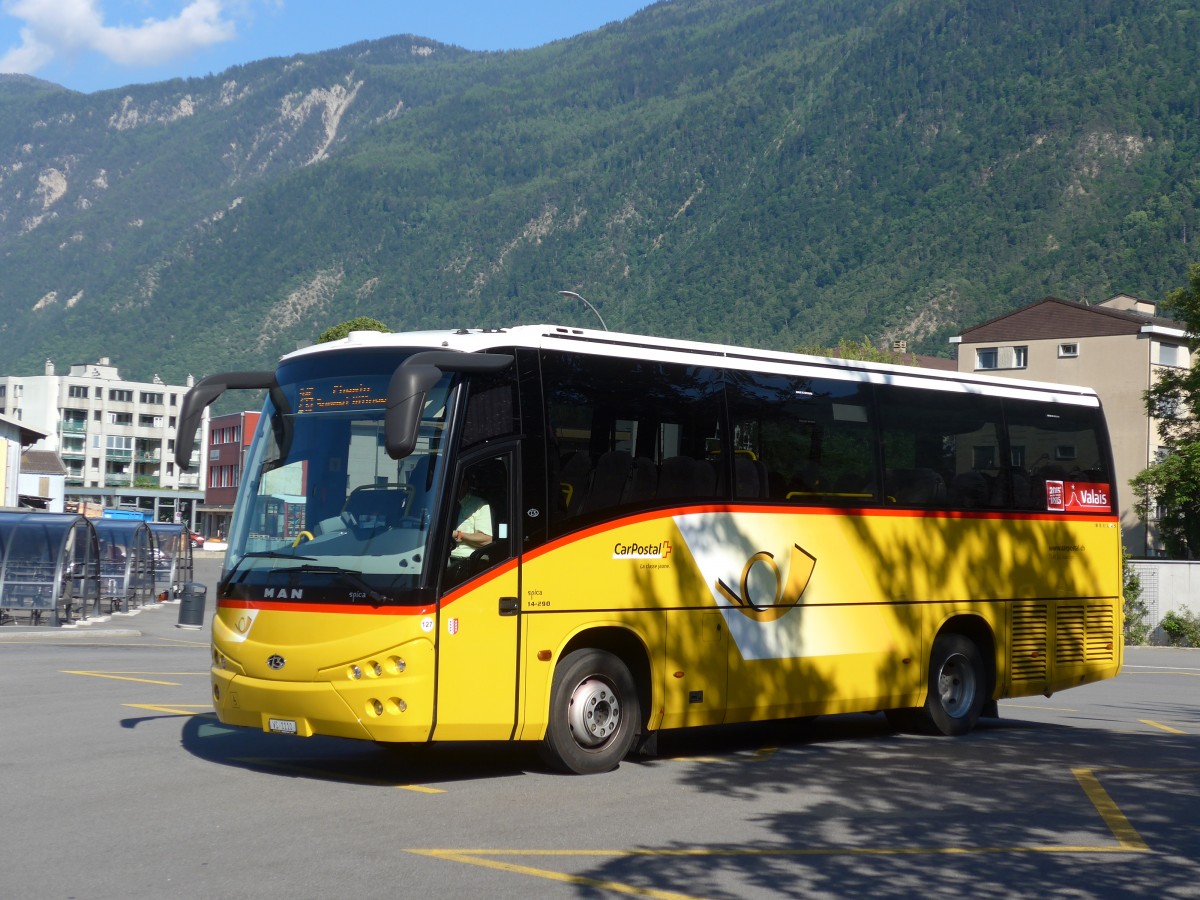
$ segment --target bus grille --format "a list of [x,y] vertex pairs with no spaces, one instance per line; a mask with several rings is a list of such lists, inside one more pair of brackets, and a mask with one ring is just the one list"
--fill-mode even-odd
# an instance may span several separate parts
[[1082,664],[1085,660],[1085,650],[1087,631],[1084,606],[1059,606],[1057,610],[1056,623],[1056,658],[1059,665]]
[[1045,681],[1046,671],[1047,606],[1043,603],[1018,603],[1013,606],[1013,622],[1009,664],[1012,681]]
[[1087,637],[1086,654],[1088,662],[1112,662],[1115,658],[1115,642],[1118,638],[1114,633],[1113,605],[1107,604],[1087,606]]
[[1113,613],[1111,605],[1091,605],[1086,606],[1061,606],[1057,608],[1056,627],[1056,660],[1059,665],[1076,665],[1095,662],[1111,662],[1114,657]]

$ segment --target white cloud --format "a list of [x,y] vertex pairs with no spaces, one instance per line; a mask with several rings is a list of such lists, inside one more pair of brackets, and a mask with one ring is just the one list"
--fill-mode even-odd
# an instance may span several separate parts
[[0,55],[0,72],[18,72],[30,74],[58,59],[72,59],[93,51],[122,66],[156,65],[211,45],[233,39],[236,33],[235,24],[225,16],[228,3],[223,0],[190,0],[176,15],[166,18],[148,18],[135,25],[107,25],[100,0],[4,0],[2,8],[4,14],[22,21],[21,44]]

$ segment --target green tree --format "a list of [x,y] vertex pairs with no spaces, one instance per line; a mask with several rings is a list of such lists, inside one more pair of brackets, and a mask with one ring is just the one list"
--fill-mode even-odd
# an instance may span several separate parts
[[[1152,510],[1161,509],[1160,532],[1169,555],[1176,558],[1200,555],[1200,367],[1163,369],[1154,385],[1144,393],[1147,413],[1157,419],[1160,436],[1168,452],[1164,458],[1145,469],[1130,481],[1136,495],[1135,510],[1142,521],[1148,521]],[[1200,263],[1189,266],[1189,285],[1168,293],[1164,306],[1183,323],[1190,337],[1190,348],[1194,353],[1200,346]]]
[[384,333],[390,333],[390,329],[380,321],[369,317],[360,316],[331,327],[322,332],[318,339],[318,343],[325,343],[343,338],[353,331],[376,331]]

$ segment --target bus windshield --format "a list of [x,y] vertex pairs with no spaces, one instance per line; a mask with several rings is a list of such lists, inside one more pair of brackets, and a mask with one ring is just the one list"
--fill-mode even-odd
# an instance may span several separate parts
[[229,536],[221,594],[232,599],[252,596],[321,603],[426,603],[425,576],[433,567],[427,565],[443,467],[444,437],[452,403],[452,375],[446,375],[427,394],[416,449],[400,461],[390,458],[384,447],[384,413],[389,377],[407,355],[392,349],[301,356],[282,364],[277,373],[278,390],[268,396],[245,464]]

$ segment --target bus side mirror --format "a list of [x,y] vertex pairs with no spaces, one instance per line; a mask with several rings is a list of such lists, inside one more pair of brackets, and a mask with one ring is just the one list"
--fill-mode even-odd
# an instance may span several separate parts
[[394,371],[389,383],[385,411],[385,449],[392,459],[401,459],[411,455],[416,445],[427,392],[434,387],[446,372],[475,373],[496,373],[504,370],[513,364],[515,357],[507,354],[481,353],[467,353],[459,351],[431,350],[414,354]]
[[395,370],[389,382],[385,411],[385,448],[390,458],[398,460],[409,456],[415,448],[427,392],[438,383],[444,373],[434,365],[401,365]]
[[179,418],[179,424],[176,436],[175,461],[182,471],[189,468],[197,431],[205,409],[229,389],[269,389],[276,386],[274,371],[224,373],[210,376],[193,385],[184,397]]

